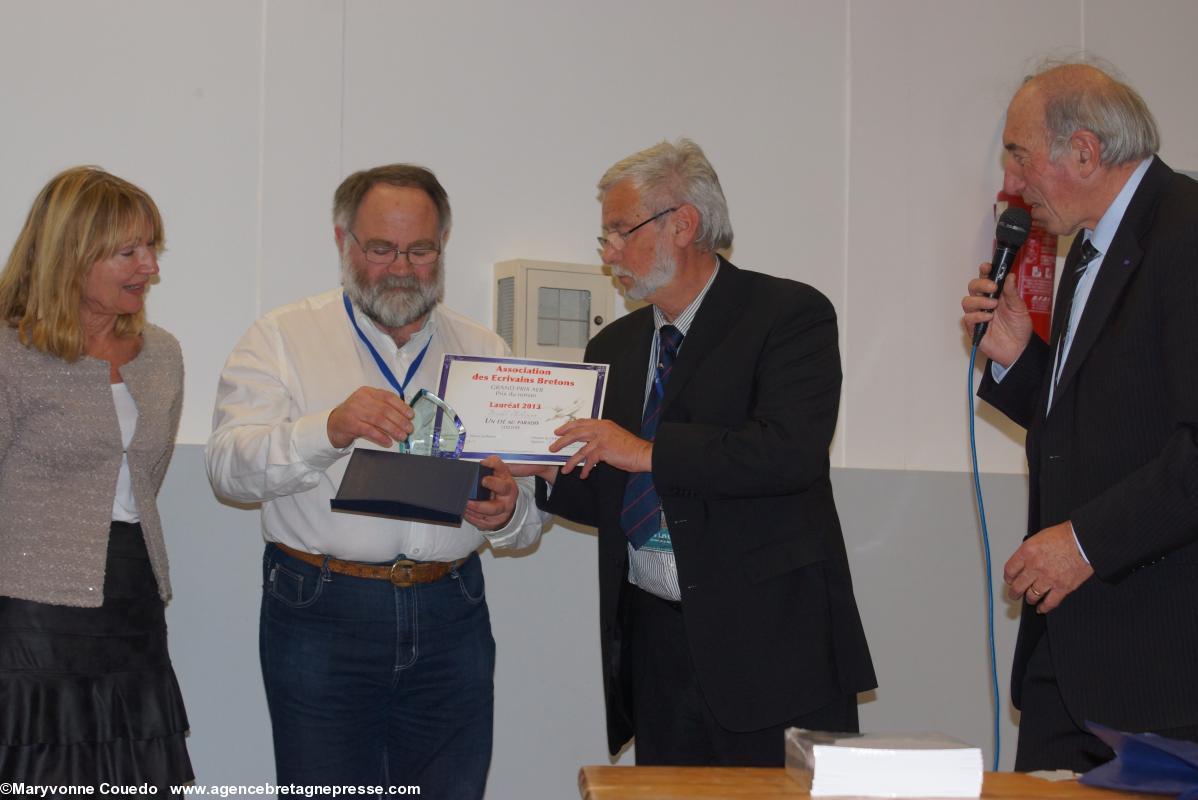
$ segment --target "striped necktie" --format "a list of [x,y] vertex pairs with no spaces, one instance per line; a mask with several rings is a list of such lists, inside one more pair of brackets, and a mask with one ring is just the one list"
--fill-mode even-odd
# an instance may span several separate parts
[[1080,249],[1079,260],[1075,268],[1076,281],[1073,294],[1068,307],[1062,311],[1066,315],[1063,320],[1065,327],[1058,344],[1057,365],[1053,380],[1054,387],[1059,380],[1063,370],[1064,363],[1074,330],[1071,321],[1073,307],[1076,301],[1077,291],[1081,284],[1081,277],[1089,264],[1101,254],[1089,240],[1085,240]]
[[[622,527],[634,549],[640,549],[661,528],[661,503],[653,483],[652,472],[637,472],[629,475],[626,485],[621,520]],[[654,382],[645,405],[640,434],[642,438],[653,441],[656,433],[666,383],[683,339],[683,334],[673,325],[665,325],[659,330],[658,357]]]

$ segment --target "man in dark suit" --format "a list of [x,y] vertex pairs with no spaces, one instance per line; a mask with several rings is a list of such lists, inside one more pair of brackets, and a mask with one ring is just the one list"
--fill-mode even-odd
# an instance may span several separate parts
[[1004,567],[1012,596],[1025,599],[1012,675],[1012,696],[1021,716],[1016,769],[1067,768],[1082,772],[1112,757],[1112,751],[1083,728],[1088,720],[1130,731],[1152,731],[1179,738],[1198,739],[1198,423],[1198,184],[1174,172],[1154,155],[1159,145],[1155,121],[1133,89],[1090,66],[1066,63],[1028,78],[1007,109],[1005,188],[1031,203],[1033,219],[1054,234],[1077,234],[1061,277],[1049,343],[1035,336],[1025,307],[1009,281],[999,301],[981,296],[995,288],[985,264],[962,303],[966,325],[991,321],[980,348],[991,360],[978,395],[1026,428],[1030,502],[1028,536]]
[[829,476],[828,452],[837,416],[841,380],[835,314],[828,300],[808,285],[739,269],[715,253],[731,246],[732,232],[719,179],[697,144],[682,139],[637,153],[611,167],[599,184],[602,207],[602,253],[629,298],[651,303],[610,325],[587,346],[586,361],[611,364],[603,420],[576,420],[560,427],[554,449],[583,443],[561,469],[540,470],[539,501],[548,510],[599,529],[600,618],[609,746],[613,755],[635,734],[638,764],[782,765],[784,728],[791,725],[828,730],[857,730],[856,694],[877,685],[858,613]]

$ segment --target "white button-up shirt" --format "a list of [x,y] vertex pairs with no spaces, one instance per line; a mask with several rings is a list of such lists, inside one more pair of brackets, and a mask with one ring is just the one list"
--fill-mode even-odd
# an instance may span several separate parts
[[[264,538],[298,549],[353,561],[384,562],[401,555],[420,561],[452,561],[476,551],[487,539],[495,549],[515,549],[533,545],[542,531],[543,515],[535,507],[532,479],[518,479],[519,495],[511,522],[498,532],[483,532],[464,521],[459,527],[330,511],[330,501],[337,492],[353,447],[379,448],[362,438],[343,450],[332,446],[326,433],[329,413],[362,385],[393,391],[349,321],[339,288],[272,311],[253,325],[230,354],[220,377],[211,436],[205,453],[209,477],[217,493],[228,500],[261,504]],[[356,308],[358,325],[400,380],[427,343],[428,351],[404,392],[410,400],[421,387],[436,393],[445,354],[507,356],[506,345],[495,333],[439,304],[430,314],[426,325],[401,348]]]

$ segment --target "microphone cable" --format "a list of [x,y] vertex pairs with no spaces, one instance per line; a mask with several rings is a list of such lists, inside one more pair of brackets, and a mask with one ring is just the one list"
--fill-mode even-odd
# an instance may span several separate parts
[[[989,325],[987,321],[976,324],[973,332],[967,384],[969,432],[973,477],[984,556],[988,633],[993,709],[993,726],[994,752],[993,771],[998,771],[1001,749],[1000,717],[1001,709],[996,660],[994,596],[990,546],[978,463],[975,428],[974,385],[974,371],[978,349]],[[996,226],[994,255],[991,260],[992,278],[996,285],[994,292],[986,296],[993,298],[1001,298],[1004,284],[1009,275],[1019,250],[1027,239],[1032,227],[1032,221],[1029,209],[1013,206],[1001,212]]]
[[969,431],[973,478],[984,557],[989,649],[993,708],[993,734],[994,746],[993,771],[998,772],[1001,749],[1000,716],[1001,710],[996,662],[995,627],[995,617],[990,545],[978,464],[975,429],[974,374],[978,344],[974,342],[970,353],[967,388]]

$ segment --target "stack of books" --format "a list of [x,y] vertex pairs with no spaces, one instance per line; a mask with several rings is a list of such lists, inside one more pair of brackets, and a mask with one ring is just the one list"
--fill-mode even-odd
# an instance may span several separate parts
[[937,733],[891,734],[865,733],[831,733],[792,728],[786,731],[786,765],[788,773],[814,796],[827,796],[952,798],[981,796],[983,766],[981,749]]

